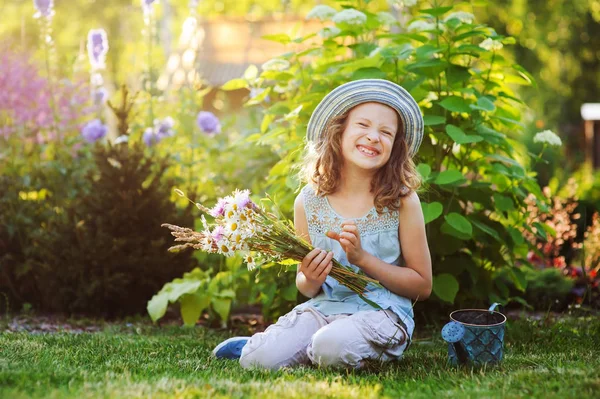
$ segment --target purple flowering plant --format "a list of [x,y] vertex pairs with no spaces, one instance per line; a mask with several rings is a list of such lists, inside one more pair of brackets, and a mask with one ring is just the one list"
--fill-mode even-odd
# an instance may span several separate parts
[[199,128],[205,133],[209,135],[213,135],[221,132],[221,124],[218,118],[211,112],[206,111],[202,111],[198,113],[196,121]]
[[99,119],[94,119],[86,124],[83,128],[81,133],[83,138],[89,143],[94,143],[101,139],[105,137],[108,131],[107,126],[102,123]]

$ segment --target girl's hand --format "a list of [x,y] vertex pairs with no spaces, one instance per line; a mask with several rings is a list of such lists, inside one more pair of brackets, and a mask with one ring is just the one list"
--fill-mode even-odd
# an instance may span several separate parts
[[346,221],[342,223],[342,232],[338,234],[332,231],[329,231],[325,234],[330,238],[337,240],[341,245],[347,256],[349,262],[355,265],[360,265],[365,253],[361,246],[360,235],[357,227],[354,221]]
[[302,260],[299,271],[303,273],[307,280],[319,285],[323,284],[326,278],[333,266],[333,252],[329,252],[316,248],[308,254]]

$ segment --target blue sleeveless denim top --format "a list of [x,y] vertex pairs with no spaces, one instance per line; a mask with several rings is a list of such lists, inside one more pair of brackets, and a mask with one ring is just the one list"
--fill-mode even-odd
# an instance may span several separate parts
[[[341,263],[349,266],[355,270],[360,268],[348,262],[346,255],[339,242],[326,236],[326,232],[330,230],[339,233],[341,229],[342,222],[346,220],[354,220],[358,228],[363,249],[374,256],[390,264],[400,267],[401,253],[398,228],[399,228],[398,211],[390,211],[386,208],[382,214],[378,214],[374,207],[364,217],[351,219],[345,218],[336,213],[326,197],[318,197],[311,185],[307,185],[300,190],[303,197],[309,235],[313,246],[324,250],[333,251],[334,257]],[[332,276],[328,276],[322,286],[323,292],[304,303],[297,305],[295,309],[303,309],[310,306],[315,308],[325,315],[329,315],[345,313],[350,314],[365,310],[374,310],[375,308],[363,300],[355,293],[348,288],[340,284]],[[394,312],[406,326],[408,333],[411,337],[414,330],[413,312],[411,301],[407,298],[397,295],[386,288],[370,284],[366,287],[371,291],[366,293],[365,297],[379,305],[383,309],[388,309]]]

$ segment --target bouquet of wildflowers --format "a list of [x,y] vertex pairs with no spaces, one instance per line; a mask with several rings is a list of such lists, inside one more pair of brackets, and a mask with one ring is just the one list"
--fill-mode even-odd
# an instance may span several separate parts
[[[196,205],[198,209],[214,217],[215,221],[212,225],[207,222],[205,216],[200,217],[204,228],[201,232],[169,224],[161,225],[170,229],[175,241],[183,243],[169,249],[175,251],[189,247],[211,253],[218,253],[229,257],[237,253],[242,254],[249,270],[268,262],[275,262],[285,265],[298,264],[313,248],[309,243],[296,235],[292,223],[285,221],[251,201],[249,190],[236,190],[229,196],[220,199],[214,208],[210,209],[192,201],[180,190],[174,190],[180,195]],[[329,275],[343,285],[362,296],[369,281],[378,285],[377,281],[355,271],[333,259],[333,266]]]

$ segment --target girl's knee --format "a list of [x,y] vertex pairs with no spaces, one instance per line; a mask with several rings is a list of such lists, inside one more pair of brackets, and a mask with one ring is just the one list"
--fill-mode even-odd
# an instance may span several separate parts
[[339,331],[333,329],[323,328],[313,335],[311,343],[307,349],[307,354],[313,364],[323,367],[350,367],[354,368],[359,367],[362,359],[349,340]]

